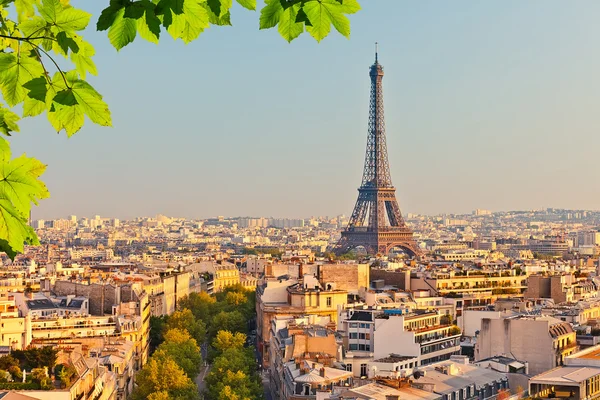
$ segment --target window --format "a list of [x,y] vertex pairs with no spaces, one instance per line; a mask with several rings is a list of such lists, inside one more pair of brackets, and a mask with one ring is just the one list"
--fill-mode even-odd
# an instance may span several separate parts
[[369,328],[369,325],[364,323],[360,323],[360,328]]
[[349,326],[351,328],[358,328],[358,323],[350,323]]
[[365,349],[366,351],[370,351],[370,345],[366,344],[368,345],[365,345]]
[[365,351],[365,345],[363,344],[359,344],[359,350],[361,351]]
[[359,339],[360,339],[364,340],[366,336],[365,337],[365,333],[359,333]]
[[327,305],[327,307],[331,307],[332,305],[332,297],[327,297],[326,299]]
[[365,336],[366,340],[370,340],[370,333],[366,333]]
[[352,364],[346,364],[346,371],[351,372],[352,372]]
[[358,344],[350,344],[349,346],[349,350],[358,350]]
[[350,339],[357,339],[358,337],[358,333],[354,332],[351,332],[349,335]]
[[361,375],[360,373],[361,377],[363,376],[367,376],[367,364],[361,364],[360,369]]

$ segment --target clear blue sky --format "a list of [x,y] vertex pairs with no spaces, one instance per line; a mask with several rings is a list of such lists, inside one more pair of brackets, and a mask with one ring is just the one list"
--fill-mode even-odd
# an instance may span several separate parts
[[[158,46],[139,40],[117,53],[109,44],[105,33],[90,32],[90,39],[96,46],[99,75],[91,80],[112,108],[114,129],[88,125],[70,140],[54,132],[44,117],[22,122],[22,133],[12,139],[15,152],[25,151],[49,164],[45,179],[53,195],[33,211],[34,218],[56,218],[70,214],[127,217],[162,214],[190,217],[249,215],[303,217],[319,215],[351,214],[362,172],[366,139],[369,87],[368,68],[373,60],[373,42],[380,42],[380,60],[385,68],[384,89],[391,174],[403,212],[436,214],[469,212],[477,207],[497,210],[554,207],[598,209],[600,98],[600,1],[523,0],[443,2],[432,0],[362,0],[363,10],[351,17],[352,33],[350,41],[335,33],[319,45],[306,34],[289,45],[274,30],[258,31],[258,14],[233,6],[233,28],[210,28],[196,41],[186,46],[166,36]],[[81,6],[98,15],[102,1],[72,1]]]

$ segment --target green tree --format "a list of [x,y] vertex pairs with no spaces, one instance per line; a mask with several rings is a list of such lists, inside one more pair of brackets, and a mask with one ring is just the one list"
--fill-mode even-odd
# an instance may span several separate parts
[[251,349],[246,348],[240,349],[235,348],[225,349],[222,354],[215,358],[210,371],[205,378],[207,385],[215,385],[221,378],[226,371],[241,371],[250,376],[255,368],[255,363],[254,356]]
[[209,326],[209,337],[214,338],[219,330],[224,330],[232,332],[240,332],[245,333],[247,330],[247,323],[246,319],[242,313],[238,311],[234,311],[228,312],[222,311],[213,317],[211,324]]
[[24,350],[16,350],[12,351],[12,356],[17,359],[24,368],[28,369],[47,367],[49,371],[52,371],[56,363],[58,350],[50,346],[46,346],[41,348],[32,347]]
[[15,366],[19,367],[19,361],[11,355],[10,354],[5,356],[0,357],[0,369],[5,370],[9,370],[11,366]]
[[197,320],[190,309],[183,309],[174,312],[168,319],[165,325],[165,330],[178,329],[188,331],[191,337],[195,339],[198,344],[204,343],[206,338],[206,324],[201,320]]
[[224,330],[220,330],[215,337],[212,342],[212,346],[220,353],[224,353],[223,352],[228,349],[242,349],[246,341],[246,335],[242,333],[238,332],[234,333]]
[[181,367],[189,378],[195,379],[199,373],[202,360],[199,347],[195,341],[186,330],[172,329],[166,332],[164,336],[165,340],[158,348],[152,356],[159,360],[172,359]]
[[153,355],[136,377],[137,388],[132,395],[133,400],[159,399],[196,400],[200,399],[196,384],[187,376],[182,368],[172,359],[168,357],[157,360]]
[[31,377],[32,381],[38,384],[42,390],[48,390],[52,388],[52,382],[50,378],[46,375],[46,373],[45,369],[41,368],[34,368],[31,372]]
[[221,400],[236,399],[253,399],[260,398],[261,390],[256,381],[252,380],[250,376],[241,371],[234,372],[230,371],[226,371],[221,380],[214,387],[210,387],[209,392],[209,397],[215,399]]
[[227,292],[226,295],[225,299],[226,303],[232,306],[238,306],[243,305],[247,302],[247,298],[245,294],[244,293],[236,292]]
[[[3,100],[0,104],[0,133],[8,136],[19,131],[19,119],[45,114],[52,128],[58,132],[64,131],[70,137],[81,129],[86,118],[100,126],[112,126],[111,114],[101,95],[86,80],[88,74],[96,75],[98,71],[94,62],[95,50],[92,44],[84,39],[82,33],[88,26],[92,18],[91,14],[70,5],[68,0],[0,0],[0,88]],[[97,31],[107,31],[108,40],[119,51],[138,37],[155,44],[166,34],[185,43],[195,40],[203,31],[211,26],[231,25],[232,0],[110,0],[108,5],[97,18],[96,27]],[[12,258],[23,249],[23,243],[39,244],[34,231],[27,224],[31,204],[49,196],[47,189],[39,179],[46,167],[37,160],[23,156],[12,159],[8,141],[0,137],[0,251],[4,251]],[[347,38],[350,34],[350,24],[347,16],[360,10],[357,0],[265,0],[265,6],[260,10],[259,29],[277,28],[282,37],[290,42],[306,30],[315,40],[320,41],[330,33],[332,27]],[[240,5],[250,10],[256,10],[256,0],[236,0]]]
[[179,301],[179,309],[187,309],[191,310],[195,317],[200,320],[207,322],[211,319],[215,305],[216,299],[208,294],[204,292],[198,293],[192,293]]

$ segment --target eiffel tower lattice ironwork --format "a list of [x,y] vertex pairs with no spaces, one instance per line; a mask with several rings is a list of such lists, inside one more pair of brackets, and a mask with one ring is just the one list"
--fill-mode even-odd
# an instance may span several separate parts
[[361,185],[358,190],[359,195],[347,228],[343,232],[340,240],[333,249],[336,254],[342,254],[359,246],[363,246],[369,254],[381,253],[387,255],[392,248],[399,247],[406,251],[409,255],[414,256],[419,255],[419,249],[414,239],[412,230],[407,226],[402,216],[395,194],[395,188],[392,184],[388,158],[385,129],[382,83],[384,72],[382,65],[378,61],[378,57],[376,48],[375,62],[370,68],[369,76],[371,80],[370,103],[368,135],[364,169]]

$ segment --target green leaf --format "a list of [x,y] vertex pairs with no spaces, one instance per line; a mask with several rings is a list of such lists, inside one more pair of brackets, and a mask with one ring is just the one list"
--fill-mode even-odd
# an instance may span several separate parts
[[19,24],[19,28],[23,34],[24,37],[28,37],[43,36],[42,34],[47,25],[47,23],[45,19],[39,16],[34,16],[33,18],[25,21]]
[[96,27],[98,31],[103,31],[109,29],[113,24],[120,10],[124,8],[124,6],[118,2],[112,1],[111,2],[110,6],[106,8],[102,11],[97,23]]
[[79,31],[85,29],[87,26],[92,15],[84,11],[71,7],[62,10],[57,16],[55,23],[56,26],[63,30],[68,31]]
[[125,10],[124,17],[134,19],[139,19],[143,16],[146,9],[146,6],[143,1],[139,0],[131,3],[127,4]]
[[294,4],[283,11],[280,17],[278,28],[279,32],[283,38],[290,42],[296,38],[303,33],[304,29],[304,24],[300,22],[296,22],[298,12],[301,8],[300,4]]
[[102,126],[112,126],[111,115],[107,104],[102,100],[102,96],[84,81],[78,80],[73,85],[72,90],[78,104],[80,105],[84,112],[91,121]]
[[24,100],[26,91],[23,85],[33,79],[43,75],[43,68],[37,59],[27,56],[22,51],[19,56],[12,53],[0,53],[0,86],[4,98],[8,105],[12,107]]
[[20,214],[16,210],[12,205],[10,201],[6,199],[0,199],[0,238],[5,238],[0,240],[0,251],[4,251],[13,261],[16,255],[23,252],[25,243],[32,245],[39,245],[39,241],[32,228],[27,223],[28,219]]
[[65,31],[60,31],[56,36],[56,42],[55,42],[58,47],[56,48],[53,47],[54,50],[66,56],[70,50],[75,53],[79,52],[79,47],[73,38],[68,35]]
[[83,79],[85,79],[87,71],[93,75],[97,75],[97,70],[94,62],[91,57],[95,55],[95,50],[93,46],[89,43],[85,41],[79,36],[75,36],[75,40],[74,41],[78,49],[78,51],[72,50],[70,57],[75,66],[77,71]]
[[279,22],[280,19],[283,12],[283,8],[281,4],[280,0],[265,0],[266,5],[261,9],[260,22],[259,29],[267,29],[275,27]]
[[211,11],[217,16],[220,16],[221,14],[221,0],[207,0],[206,2]]
[[49,197],[49,193],[44,183],[38,179],[46,169],[46,166],[36,159],[30,158],[24,154],[19,157],[11,160],[5,160],[0,163],[0,199],[5,199],[10,201],[15,209],[23,216],[29,216],[32,202],[37,205],[39,200]]
[[111,43],[118,51],[128,44],[134,41],[137,33],[137,24],[136,20],[128,18],[124,18],[125,9],[123,8],[118,11],[114,20],[109,29],[108,36]]
[[68,87],[53,78],[53,90],[48,92],[52,97],[50,101],[50,108],[48,112],[48,118],[55,129],[59,132],[64,129],[69,137],[79,131],[84,123],[84,114],[94,123],[104,126],[111,126],[112,124],[110,112],[106,103],[102,100],[102,96],[90,85],[85,81],[77,79],[73,79],[74,75],[70,72],[67,77],[70,87]]
[[250,10],[255,10],[256,8],[256,0],[237,0],[238,4],[239,4],[243,7]]
[[48,23],[54,24],[56,21],[59,14],[63,11],[63,7],[59,0],[43,0],[41,6],[38,5],[38,8],[41,15]]
[[361,9],[361,7],[357,0],[344,0],[342,1],[341,12],[342,12],[346,14],[353,14],[357,12]]
[[149,1],[146,7],[143,18],[137,19],[137,30],[141,38],[153,43],[158,43],[160,35],[160,19],[156,16],[155,11],[154,4]]
[[297,14],[296,17],[296,22],[300,22],[305,24],[307,26],[311,26],[310,20],[308,18],[303,9],[300,9]]
[[347,38],[349,38],[350,34],[350,21],[346,16],[341,13],[331,12],[330,15],[331,22],[338,32]]
[[[325,4],[319,0],[313,0],[307,2],[303,5],[303,9],[311,23],[311,26],[307,26],[307,31],[319,42],[330,33],[331,25],[331,19],[329,10],[326,8]],[[338,7],[338,14],[340,5],[331,5]]]
[[[208,9],[207,10],[208,11],[210,25],[211,24],[219,26],[231,26],[230,11],[226,12],[223,16],[218,17]],[[207,8],[207,6],[204,7]]]
[[183,4],[182,12],[178,14],[173,12],[172,17],[172,23],[168,26],[167,30],[174,39],[181,38],[186,44],[197,38],[209,25],[209,18],[208,11],[196,0],[185,0]]
[[[7,109],[0,105],[0,133],[1,133],[7,136],[11,136],[11,132],[19,132],[19,127],[16,122],[20,120],[19,116],[10,110]],[[0,151],[4,151],[1,148]]]
[[15,0],[14,4],[16,8],[19,23],[25,22],[29,18],[33,17],[35,12],[34,5],[36,2],[36,0]]
[[24,86],[28,91],[27,96],[24,101],[23,110],[23,117],[40,115],[39,114],[46,110],[46,98],[48,90],[46,78],[42,77],[38,77],[26,83]]

